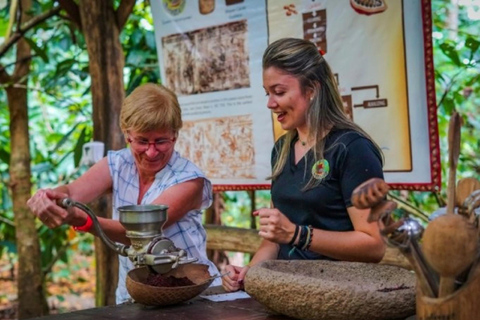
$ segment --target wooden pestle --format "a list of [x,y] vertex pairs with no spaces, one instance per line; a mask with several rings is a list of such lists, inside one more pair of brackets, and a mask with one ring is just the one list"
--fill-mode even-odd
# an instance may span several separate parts
[[454,292],[455,278],[469,267],[474,261],[478,251],[477,230],[474,225],[461,215],[451,214],[447,214],[437,218],[429,223],[423,235],[423,252],[428,262],[435,271],[439,273],[440,277],[439,297],[444,297]]
[[447,214],[453,214],[455,205],[456,178],[456,173],[460,148],[461,123],[461,119],[460,115],[455,111],[450,118],[448,136],[448,148],[449,146],[448,155],[449,162],[448,173],[447,198]]
[[389,186],[383,179],[377,178],[373,178],[364,182],[355,188],[353,192],[352,191],[351,201],[354,206],[359,209],[365,209],[374,207],[384,200],[389,190]]
[[428,225],[423,237],[423,245],[424,253],[431,267],[440,274],[440,279],[439,298],[450,294],[454,292],[455,277],[467,269],[472,262],[475,256],[475,252],[470,251],[474,249],[476,252],[476,239],[474,245],[471,240],[464,237],[467,234],[472,240],[474,235],[471,232],[473,226],[465,219],[458,215],[454,215],[456,192],[456,172],[460,150],[461,116],[455,111],[451,116],[449,123],[448,138],[448,159],[449,163],[448,170],[447,201],[447,206],[446,215],[437,218]]

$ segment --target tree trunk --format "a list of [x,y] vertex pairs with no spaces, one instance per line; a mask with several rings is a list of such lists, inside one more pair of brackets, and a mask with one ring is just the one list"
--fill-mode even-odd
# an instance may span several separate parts
[[[10,115],[11,155],[9,167],[10,175],[10,185],[13,204],[14,218],[16,229],[16,242],[18,254],[18,281],[19,319],[24,319],[41,316],[48,314],[48,307],[44,293],[41,265],[39,240],[35,224],[35,219],[26,204],[31,195],[31,181],[28,122],[27,83],[27,76],[30,70],[30,48],[25,39],[20,39],[17,44],[16,61],[19,61],[11,78],[11,85],[6,87],[7,96]],[[25,13],[31,6],[31,1],[25,0],[21,2],[22,14],[22,21],[26,21],[28,17]],[[14,86],[18,83],[22,86]]]
[[[119,126],[119,113],[124,97],[123,69],[124,65],[124,57],[119,38],[120,31],[118,27],[112,1],[82,0],[79,4],[79,10],[89,57],[89,70],[91,77],[91,85],[93,112],[94,139],[105,143],[106,150],[116,150],[125,146],[124,138]],[[115,304],[115,292],[118,276],[118,263],[117,254],[105,246],[100,240],[96,239],[96,268],[97,282],[96,305],[99,306]],[[96,202],[92,207],[97,214],[102,217],[111,218],[111,200],[106,197]]]

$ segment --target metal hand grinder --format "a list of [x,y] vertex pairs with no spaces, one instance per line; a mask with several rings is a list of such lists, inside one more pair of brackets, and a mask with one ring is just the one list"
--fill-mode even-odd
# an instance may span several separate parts
[[106,235],[100,226],[97,218],[90,208],[83,204],[75,201],[69,198],[65,198],[59,201],[59,205],[65,208],[76,207],[84,211],[93,221],[93,225],[97,234],[107,246],[122,256],[128,256],[135,267],[147,266],[153,272],[162,274],[166,273],[180,265],[194,262],[198,260],[197,258],[188,258],[185,250],[177,248],[171,240],[163,235],[163,227],[166,222],[168,217],[167,212],[168,207],[164,205],[134,205],[119,207],[119,221],[126,230],[126,236],[130,239],[131,245],[129,246],[113,242]]

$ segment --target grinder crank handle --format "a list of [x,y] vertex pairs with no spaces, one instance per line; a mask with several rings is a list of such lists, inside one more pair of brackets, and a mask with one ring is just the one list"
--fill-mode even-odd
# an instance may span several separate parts
[[100,226],[99,222],[96,216],[91,209],[87,206],[79,202],[74,201],[70,198],[65,198],[57,200],[57,204],[61,207],[66,209],[76,207],[85,212],[93,221],[93,226],[97,234],[104,242],[108,247],[123,256],[128,256],[127,249],[130,247],[123,245],[117,244],[109,239],[104,232]]
[[188,258],[184,259],[180,259],[178,262],[179,266],[180,265],[191,263],[198,261],[198,258]]
[[198,261],[198,258],[192,257],[194,258],[189,258],[180,256],[175,254],[163,254],[159,256],[160,255],[150,254],[144,254],[143,257],[144,264],[152,266],[163,264],[169,264],[173,263],[171,268],[173,269],[178,265],[186,264],[191,263]]

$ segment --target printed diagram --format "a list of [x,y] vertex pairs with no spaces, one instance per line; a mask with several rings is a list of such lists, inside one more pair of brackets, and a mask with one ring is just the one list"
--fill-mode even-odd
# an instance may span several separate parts
[[[316,10],[309,12],[304,12],[301,14],[302,18],[303,30],[303,38],[310,41],[316,45],[319,50],[323,50],[325,55],[327,51],[327,47],[326,32],[327,27],[326,10],[322,9],[323,10]],[[289,17],[298,14],[298,10],[295,4],[291,3],[283,6],[283,10],[288,18]]]
[[162,38],[162,49],[166,79],[165,84],[178,95],[189,95],[207,92],[222,91],[240,88],[250,88],[249,56],[247,38],[247,19],[184,33],[170,35]]
[[[387,107],[388,103],[387,104],[387,99],[380,99],[379,90],[379,85],[371,85],[367,86],[352,87],[351,90],[352,91],[368,90],[368,92],[371,92],[374,88],[376,93],[375,98],[377,99],[364,99],[362,104],[354,104],[353,107],[356,108],[360,107],[367,108],[365,109],[370,108]],[[363,98],[366,95],[362,95]]]
[[308,12],[302,14],[303,20],[303,35],[305,40],[308,40],[315,44],[319,50],[323,50],[325,52],[323,54],[327,53],[327,41],[326,37],[327,23],[326,9],[321,10]]
[[[388,103],[387,99],[381,99],[379,93],[379,85],[371,85],[367,86],[352,87],[350,90],[353,92],[356,91],[368,91],[369,95],[374,88],[376,93],[375,99],[370,99],[366,92],[362,93],[360,98],[364,99],[362,103],[358,104],[353,104],[352,94],[348,95],[343,95],[341,96],[343,103],[344,110],[348,117],[353,121],[353,108],[357,108],[362,107],[366,109],[373,108],[383,107],[387,107]],[[334,75],[337,85],[340,86],[338,73],[335,73]]]
[[[207,177],[214,179],[255,179],[255,156],[253,130],[253,122],[252,115],[235,116],[191,121],[184,121],[177,145],[177,149],[181,155],[189,159],[203,170]],[[216,150],[208,151],[213,148]]]

